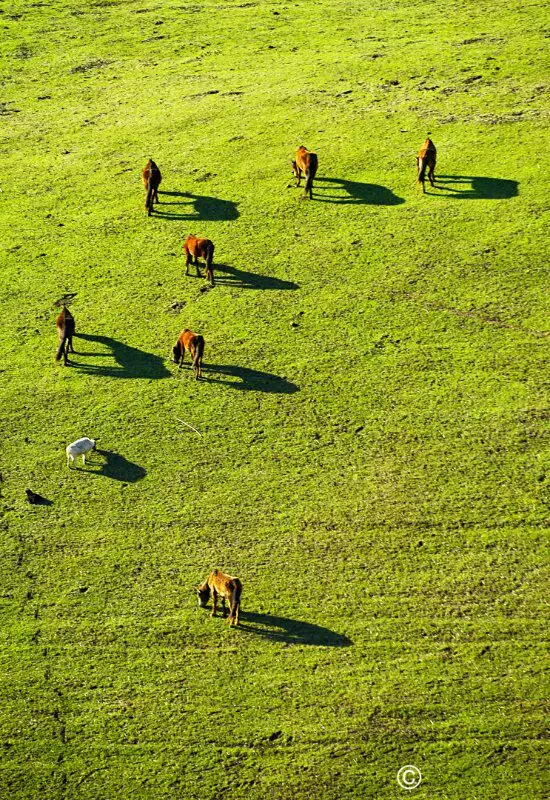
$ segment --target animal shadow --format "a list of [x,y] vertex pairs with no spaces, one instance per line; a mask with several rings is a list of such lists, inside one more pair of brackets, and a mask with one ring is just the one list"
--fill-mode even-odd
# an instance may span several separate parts
[[[232,201],[209,196],[197,195],[186,192],[158,192],[162,199],[160,204],[155,206],[153,215],[169,220],[212,221],[236,220],[239,216],[236,203]],[[171,211],[164,210],[168,206],[174,206],[179,210]],[[182,199],[165,201],[165,197]]]
[[215,279],[217,285],[224,285],[235,288],[244,289],[271,290],[294,290],[299,288],[298,284],[273,277],[260,275],[246,271],[224,264],[214,263]]
[[240,614],[239,629],[245,632],[255,634],[271,640],[289,644],[322,646],[327,647],[347,647],[354,644],[348,637],[321,626],[297,620],[269,615],[243,611],[241,610]]
[[[105,476],[105,477],[127,483],[134,483],[142,479],[146,474],[146,470],[142,467],[128,460],[123,456],[113,451],[96,449],[97,453],[105,458],[105,462],[96,469],[86,471],[92,474]],[[91,466],[96,466],[92,461]],[[89,460],[85,463],[89,464]]]
[[[201,380],[210,383],[220,383],[234,389],[245,391],[258,391],[270,393],[292,394],[300,389],[297,385],[283,378],[273,374],[254,370],[249,368],[232,365],[224,365],[211,364],[202,366],[203,374]],[[212,374],[218,374],[226,377],[213,377]]]
[[515,180],[474,176],[436,175],[434,188],[440,191],[427,191],[426,194],[434,194],[443,195],[457,199],[509,199],[518,195],[518,187],[519,183]]
[[28,502],[32,505],[49,506],[53,505],[53,501],[50,500],[36,493],[29,489],[25,489],[27,502]]
[[129,346],[117,340],[104,336],[85,334],[81,333],[74,336],[80,339],[106,346],[110,352],[79,352],[78,355],[88,357],[104,359],[114,359],[116,364],[106,363],[101,364],[79,363],[74,361],[70,362],[81,371],[93,375],[131,379],[147,378],[152,379],[168,378],[171,374],[164,364],[164,360],[159,356]]
[[316,177],[314,184],[314,193],[312,199],[322,202],[338,204],[357,205],[398,205],[405,202],[404,198],[399,197],[386,187],[381,185],[357,182],[338,178]]

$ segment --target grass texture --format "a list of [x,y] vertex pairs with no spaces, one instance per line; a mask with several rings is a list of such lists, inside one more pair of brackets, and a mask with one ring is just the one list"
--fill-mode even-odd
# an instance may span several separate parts
[[[543,797],[545,552],[548,489],[547,318],[545,227],[547,127],[542,71],[544,6],[541,2],[335,0],[238,2],[163,0],[9,0],[1,7],[0,286],[2,685],[0,796],[14,800],[292,800],[375,799],[526,800]],[[234,630],[197,607],[193,589],[216,565],[243,580],[242,626]],[[215,288],[185,274],[182,242],[190,232],[215,241]],[[56,365],[55,300],[75,291],[76,351],[71,367]],[[170,349],[185,326],[205,335],[204,378],[170,364]],[[289,161],[300,143],[317,152],[320,166],[311,202],[294,187]],[[424,196],[415,184],[415,154],[429,132],[438,149],[437,185]],[[163,171],[159,207],[149,219],[139,172],[151,156]],[[99,451],[83,469],[67,470],[64,447],[84,434],[97,439]],[[422,770],[422,784],[410,793],[398,787],[397,770],[408,763]],[[25,488],[41,493],[51,505],[27,505]]]

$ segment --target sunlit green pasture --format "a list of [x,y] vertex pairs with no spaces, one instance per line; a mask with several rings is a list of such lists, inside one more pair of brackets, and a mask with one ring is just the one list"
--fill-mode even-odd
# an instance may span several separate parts
[[[477,800],[542,799],[545,746],[543,659],[548,455],[546,242],[543,218],[548,183],[541,2],[331,2],[132,0],[6,0],[1,9],[0,191],[2,323],[0,327],[2,652],[0,797],[12,800],[318,800],[395,798]],[[243,580],[242,626],[234,630],[197,607],[193,589],[216,565]],[[215,241],[215,288],[185,274],[182,242],[190,232]],[[55,300],[74,291],[77,334],[71,367],[56,364]],[[205,335],[204,379],[195,382],[190,365],[179,371],[167,357],[185,326]],[[289,161],[300,143],[317,152],[320,166],[311,202],[294,187]],[[429,133],[438,148],[437,185],[423,196],[415,182],[415,154]],[[163,171],[159,207],[147,218],[140,170],[151,156]],[[64,446],[82,435],[98,438],[98,451],[84,469],[68,470]],[[396,783],[400,766],[418,766],[423,782],[409,793]],[[28,505],[26,487],[45,497],[51,505]]]

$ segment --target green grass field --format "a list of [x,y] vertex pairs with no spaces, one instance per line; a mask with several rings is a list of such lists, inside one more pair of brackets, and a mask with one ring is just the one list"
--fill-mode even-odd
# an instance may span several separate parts
[[[1,6],[0,293],[2,661],[0,797],[12,800],[298,800],[377,799],[526,800],[545,797],[545,528],[548,494],[547,322],[545,210],[548,180],[543,24],[549,17],[541,0],[508,3],[389,1],[53,0],[49,3],[8,0]],[[193,589],[216,565],[244,581],[241,627],[234,630],[198,607]],[[185,275],[182,242],[192,232],[215,241],[216,287]],[[69,368],[56,363],[55,300],[75,291],[76,353]],[[204,377],[197,383],[189,366],[179,371],[167,356],[185,326],[206,338]],[[301,201],[288,163],[300,143],[317,152],[320,164],[312,201]],[[424,196],[416,185],[415,154],[429,132],[438,149],[437,185]],[[151,156],[164,173],[157,213],[146,217],[140,171]],[[64,446],[84,435],[98,438],[99,451],[83,469],[67,470]],[[411,792],[398,787],[397,770],[408,763],[422,770],[422,784]],[[26,487],[51,500],[49,507],[27,504]]]

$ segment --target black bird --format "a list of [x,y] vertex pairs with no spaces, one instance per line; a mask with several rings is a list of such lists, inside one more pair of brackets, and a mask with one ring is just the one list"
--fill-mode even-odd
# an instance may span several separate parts
[[27,501],[31,504],[36,505],[40,505],[42,504],[46,505],[50,505],[52,501],[50,501],[29,489],[26,489]]

